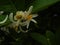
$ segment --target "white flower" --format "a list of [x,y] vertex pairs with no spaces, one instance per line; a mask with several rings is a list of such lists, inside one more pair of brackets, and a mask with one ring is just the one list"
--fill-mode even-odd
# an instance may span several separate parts
[[[20,24],[20,26],[24,26],[23,25],[21,21],[23,17],[24,14],[23,11],[18,11],[17,10],[16,15],[13,16],[13,13],[10,13],[9,18],[12,23],[10,26],[11,27],[12,27],[17,31]],[[25,25],[25,24],[24,23],[24,25]]]
[[9,18],[11,22],[14,22],[12,24],[14,28],[15,26],[15,29],[18,29],[18,25],[20,28],[21,29],[20,25],[21,26],[27,26],[27,30],[28,29],[30,22],[31,21],[35,23],[37,23],[33,18],[37,17],[39,15],[35,14],[31,14],[33,6],[30,6],[29,10],[27,11],[18,11],[17,10],[16,15],[13,16],[13,13],[10,13]]
[[2,24],[6,22],[8,18],[8,14],[4,20],[0,22],[0,24]]
[[30,22],[31,21],[35,23],[37,23],[33,18],[37,17],[39,15],[35,14],[31,14],[33,6],[30,6],[29,10],[24,12],[25,13],[24,18],[24,20],[27,20],[24,22],[23,23],[27,25],[27,29],[28,29]]

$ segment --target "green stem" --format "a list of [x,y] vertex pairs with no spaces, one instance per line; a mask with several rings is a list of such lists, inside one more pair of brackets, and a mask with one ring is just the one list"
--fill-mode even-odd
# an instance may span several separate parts
[[48,45],[51,45],[49,37],[48,39],[47,37]]

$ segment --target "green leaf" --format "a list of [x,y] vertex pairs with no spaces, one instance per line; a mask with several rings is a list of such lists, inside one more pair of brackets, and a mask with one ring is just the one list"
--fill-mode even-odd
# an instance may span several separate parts
[[54,33],[50,31],[46,31],[46,37],[49,45],[56,45],[55,38],[55,34]]
[[37,41],[43,44],[43,45],[47,45],[47,41],[46,37],[38,33],[31,33],[31,37]]
[[0,10],[1,10],[5,12],[16,12],[16,9],[11,5],[3,5],[5,6],[0,6]]
[[16,11],[16,8],[13,3],[12,4],[10,0],[0,0],[0,10],[9,12],[13,12]]
[[53,32],[50,31],[46,31],[46,34],[47,38],[51,38],[55,36]]
[[48,8],[48,6],[49,6],[59,1],[60,0],[35,0],[34,2],[29,5],[33,5],[34,6],[33,11],[33,12],[37,12],[46,8]]
[[[2,6],[9,5],[12,7],[11,11],[13,9],[17,11],[18,10],[24,10],[25,2],[25,0],[0,0],[0,8]],[[8,7],[10,6],[6,7],[6,8],[10,8]],[[3,8],[5,8],[4,6]]]

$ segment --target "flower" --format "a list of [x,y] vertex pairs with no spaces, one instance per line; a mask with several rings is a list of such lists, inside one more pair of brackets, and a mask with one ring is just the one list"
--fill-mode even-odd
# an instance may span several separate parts
[[35,23],[36,23],[38,22],[33,19],[34,18],[38,16],[37,14],[31,14],[33,6],[30,6],[29,10],[24,12],[25,16],[24,14],[24,20],[27,20],[24,22],[23,23],[27,25],[27,30],[31,21]]
[[[30,6],[29,10],[27,11],[17,11],[15,15],[13,17],[13,13],[10,13],[9,18],[11,22],[14,22],[12,24],[16,31],[18,28],[18,27],[22,30],[21,26],[26,26],[27,30],[31,21],[35,23],[36,23],[38,22],[33,19],[34,18],[38,16],[37,14],[31,14],[33,6]],[[23,32],[24,32],[24,31],[23,30]]]
[[9,18],[12,23],[11,25],[10,24],[10,28],[11,26],[12,25],[12,26],[17,32],[19,25],[23,26],[23,25],[21,21],[24,14],[23,11],[17,11],[15,16],[13,16],[13,13],[10,13]]

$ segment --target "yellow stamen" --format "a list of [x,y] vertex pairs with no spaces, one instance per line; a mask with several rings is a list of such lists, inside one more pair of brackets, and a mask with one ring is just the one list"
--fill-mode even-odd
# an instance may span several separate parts
[[32,15],[29,15],[26,17],[27,19],[28,20],[32,19]]
[[15,15],[16,19],[21,19],[23,17],[20,15]]

